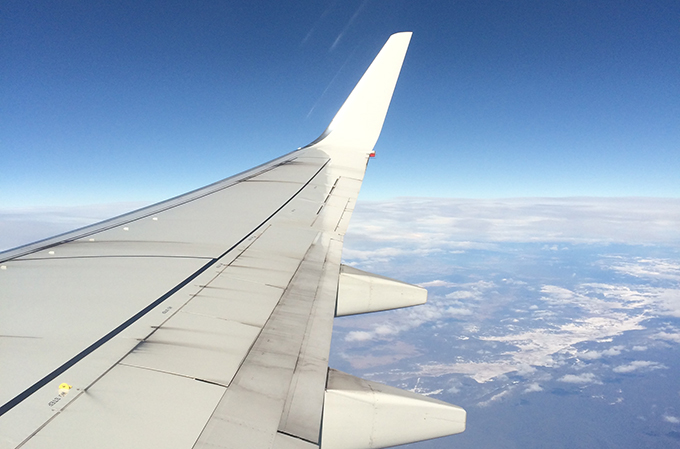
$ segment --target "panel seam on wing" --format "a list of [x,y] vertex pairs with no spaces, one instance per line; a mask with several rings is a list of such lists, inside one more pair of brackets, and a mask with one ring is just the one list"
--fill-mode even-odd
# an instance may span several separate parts
[[0,417],[51,381],[107,342],[162,303],[228,254],[265,225],[305,189],[322,171],[330,163],[329,158],[295,193],[270,215],[246,235],[218,257],[213,259],[197,270],[163,295],[131,317],[55,369],[8,401],[0,407]]

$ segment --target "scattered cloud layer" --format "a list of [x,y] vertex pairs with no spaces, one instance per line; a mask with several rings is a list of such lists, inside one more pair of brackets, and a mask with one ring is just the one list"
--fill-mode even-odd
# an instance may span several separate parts
[[[550,251],[565,250],[565,246],[555,242],[587,243],[618,242],[630,244],[662,243],[680,245],[680,199],[648,198],[545,198],[487,199],[413,198],[401,198],[381,202],[359,201],[353,217],[349,238],[356,240],[381,241],[379,249],[350,245],[344,255],[346,259],[364,260],[376,258],[389,258],[411,252],[427,253],[492,248],[494,242],[552,242],[545,248]],[[20,209],[0,209],[0,249],[5,249],[76,228],[143,206],[141,203],[114,203],[87,206]],[[670,276],[680,276],[679,268],[669,266]]]
[[663,259],[639,257],[632,261],[610,260],[608,266],[612,270],[635,277],[645,279],[661,279],[675,281],[680,281],[680,262]]
[[663,331],[658,333],[657,333],[653,336],[655,339],[664,340],[677,343],[680,343],[680,332],[673,332],[671,333]]
[[[460,358],[454,361],[439,360],[420,364],[416,370],[402,373],[406,376],[439,376],[447,374],[465,374],[481,384],[512,372],[526,377],[534,367],[553,368],[564,366],[565,360],[573,358],[587,363],[619,356],[625,352],[648,350],[646,345],[634,345],[628,348],[619,344],[601,348],[577,349],[579,345],[595,343],[605,345],[615,337],[629,331],[646,329],[645,321],[656,316],[676,316],[679,311],[678,289],[656,286],[651,284],[627,285],[596,283],[577,284],[570,288],[550,284],[541,286],[538,298],[539,303],[525,308],[523,322],[515,318],[506,320],[501,332],[482,328],[478,323],[479,316],[484,314],[500,285],[486,280],[471,282],[454,282],[435,279],[419,284],[443,292],[433,298],[427,305],[394,313],[387,318],[364,329],[347,333],[345,341],[395,340],[402,333],[426,325],[436,329],[452,318],[467,320],[466,332],[456,337],[461,340],[473,339],[492,344],[502,344],[506,350],[489,354],[479,350],[480,358]],[[616,366],[612,371],[620,374],[666,368],[662,364],[645,361],[636,361],[629,364]],[[670,328],[652,335],[654,339],[680,343],[680,333]],[[648,259],[641,261],[650,277],[655,275],[654,267],[667,272],[670,264]],[[561,381],[577,383],[577,379],[594,383],[595,377],[579,375],[579,377],[564,377]],[[516,283],[517,288],[535,289],[522,283]]]
[[602,382],[598,380],[595,374],[591,373],[584,373],[576,375],[572,374],[568,374],[561,377],[556,380],[567,383],[582,384],[601,384]]
[[390,340],[402,333],[418,327],[424,324],[435,324],[444,320],[472,315],[473,311],[467,308],[457,307],[442,302],[432,301],[416,308],[405,309],[394,315],[388,320],[381,321],[372,325],[370,330],[352,331],[347,333],[344,339],[349,342],[380,340]]
[[[553,242],[545,248],[552,251],[567,249],[555,242],[587,243],[619,242],[629,244],[659,243],[680,244],[680,199],[642,198],[528,198],[485,200],[430,198],[401,198],[390,201],[374,202],[358,202],[351,228],[351,235],[386,242],[399,242],[398,247],[403,248],[403,243],[416,242],[419,250],[434,248],[441,250],[453,250],[479,247],[483,242]],[[362,256],[369,257],[365,251]]]
[[[488,362],[462,361],[454,363],[432,363],[421,366],[418,373],[422,375],[438,375],[456,373],[468,374],[478,382],[487,382],[500,375],[524,370],[524,367],[558,367],[564,358],[573,356],[588,361],[618,356],[625,350],[624,346],[616,345],[600,350],[577,351],[574,347],[581,343],[606,340],[628,331],[645,329],[643,322],[648,319],[650,311],[663,312],[662,302],[658,301],[660,291],[641,293],[628,290],[614,294],[615,289],[611,286],[596,285],[584,285],[579,292],[561,287],[546,284],[541,290],[542,300],[557,309],[568,306],[571,314],[564,323],[545,323],[549,326],[538,326],[529,330],[511,331],[497,335],[478,335],[474,338],[484,341],[510,344],[514,349],[501,353],[494,361]],[[533,309],[532,315],[543,322],[545,315],[541,309]],[[673,339],[675,335],[665,333],[657,338]],[[610,294],[603,299],[601,294],[604,289]],[[578,307],[582,311],[574,315],[573,307]],[[486,286],[488,290],[479,290],[482,295],[493,286]],[[561,316],[555,313],[553,319],[558,320]],[[461,284],[453,285],[449,288],[457,288]]]
[[538,383],[535,382],[533,383],[528,384],[523,393],[540,392],[544,390]]
[[588,350],[584,352],[578,354],[578,357],[584,360],[596,360],[605,357],[616,356],[620,355],[624,347],[622,346],[615,346],[601,351],[593,350]]
[[668,367],[660,363],[651,361],[634,361],[628,364],[616,366],[613,371],[617,373],[630,373],[636,371],[649,371],[659,369],[664,369]]

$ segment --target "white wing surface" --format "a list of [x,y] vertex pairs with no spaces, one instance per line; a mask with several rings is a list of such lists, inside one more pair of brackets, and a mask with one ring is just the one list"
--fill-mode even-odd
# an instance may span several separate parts
[[309,145],[249,171],[164,202],[104,222],[0,254],[0,448],[303,448],[384,447],[463,431],[466,413],[457,407],[369,382],[327,368],[334,316],[424,303],[424,292],[413,286],[340,265],[342,244],[370,155],[381,130],[411,34],[399,32],[390,38],[322,136]]

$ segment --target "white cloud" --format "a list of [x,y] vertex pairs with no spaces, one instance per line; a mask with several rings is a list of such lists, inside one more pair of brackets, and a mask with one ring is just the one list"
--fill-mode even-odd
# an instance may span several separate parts
[[[591,316],[584,319],[573,319],[562,325],[496,336],[482,335],[476,336],[479,340],[509,344],[516,348],[497,355],[493,361],[459,361],[455,363],[433,363],[420,366],[418,370],[412,373],[404,373],[404,375],[423,376],[438,376],[455,373],[468,375],[479,383],[487,382],[498,376],[512,372],[526,372],[528,367],[553,367],[562,365],[565,354],[575,354],[573,346],[581,342],[598,340],[632,330],[645,329],[639,324],[647,318],[644,314],[630,316],[624,313],[607,311],[606,316]],[[623,346],[614,346],[602,351],[592,351],[598,357],[619,355],[624,348]],[[466,331],[479,330],[473,326],[467,326]],[[440,310],[440,316],[445,313]]]
[[524,393],[539,392],[545,390],[537,383],[530,383],[524,391]]
[[663,331],[653,335],[653,338],[663,340],[672,341],[678,343],[680,343],[680,333],[668,333]]
[[562,382],[580,384],[602,384],[593,373],[585,373],[577,375],[569,374],[563,376],[557,380]]
[[[482,340],[504,342],[514,345],[518,351],[505,353],[506,356],[510,356],[516,365],[521,364],[550,367],[555,366],[557,362],[553,355],[570,348],[577,343],[596,340],[609,335],[618,335],[626,331],[644,329],[639,323],[644,320],[644,316],[630,316],[620,313],[612,313],[607,316],[594,316],[583,319],[576,319],[555,328],[540,328],[514,334],[499,336],[490,336],[478,337]],[[610,353],[618,351],[615,347]]]
[[602,351],[602,354],[606,356],[615,356],[620,355],[622,351],[624,348],[624,346],[616,346],[612,347]]
[[[377,339],[386,340],[392,339],[399,334],[426,324],[435,326],[442,326],[445,320],[452,318],[462,319],[474,315],[474,309],[480,305],[476,302],[470,306],[469,301],[465,302],[450,298],[435,297],[430,299],[426,304],[411,308],[396,310],[385,316],[384,320],[379,323],[375,323],[370,331],[363,330],[357,335],[350,333],[345,337],[345,341],[365,341]],[[420,285],[437,286],[445,286],[449,288],[467,288],[476,299],[482,298],[485,291],[497,287],[493,282],[485,281],[478,281],[470,283],[450,283],[436,280]],[[466,299],[471,299],[466,295]]]
[[647,361],[634,361],[629,364],[617,366],[612,370],[617,373],[628,373],[640,370],[644,371],[648,371],[667,368],[666,366],[657,362]]
[[457,292],[453,292],[446,295],[444,296],[448,299],[465,299],[472,298],[476,296],[476,293],[469,291],[455,291]]
[[374,337],[373,333],[362,331],[353,331],[348,333],[345,337],[345,341],[351,342],[356,341],[365,341],[372,340]]
[[516,370],[515,370],[517,374],[523,376],[527,376],[531,374],[534,374],[537,370],[536,368],[532,366],[527,364],[523,364],[516,367]]
[[453,284],[448,285],[449,288],[459,288],[459,290],[444,295],[446,299],[459,300],[473,299],[481,301],[489,290],[495,288],[496,286],[494,282],[486,281],[479,281],[471,283]]
[[602,357],[602,353],[598,351],[585,351],[585,352],[578,354],[578,357],[584,360],[594,360],[598,359]]
[[601,295],[602,299],[595,299],[598,305],[602,307],[626,309],[644,309],[654,314],[664,315],[669,316],[680,317],[680,289],[676,288],[658,287],[651,285],[639,285],[634,289],[628,286],[622,285],[594,284],[584,284],[583,289],[596,297]]
[[558,242],[620,242],[628,244],[638,244],[659,242],[677,244],[680,240],[677,230],[680,226],[680,199],[642,198],[533,198],[484,200],[480,199],[401,198],[393,200],[376,202],[361,201],[357,204],[350,233],[354,236],[395,242],[414,241],[423,242],[424,246],[452,249],[463,249],[486,242],[551,242],[547,249],[561,249],[564,245],[554,245]]
[[343,251],[343,259],[359,262],[364,262],[369,261],[373,262],[378,261],[388,261],[396,257],[402,256],[417,255],[421,256],[441,252],[441,250],[437,248],[419,248],[397,247],[382,247],[375,249],[355,249],[346,247]]
[[[459,360],[454,363],[435,363],[423,366],[412,375],[441,375],[447,373],[458,373],[467,374],[478,382],[486,382],[497,376],[519,370],[521,366],[544,367],[554,367],[565,363],[566,359],[575,356],[585,361],[618,356],[626,349],[622,346],[614,346],[601,350],[575,351],[574,346],[583,342],[611,342],[613,337],[628,331],[645,329],[642,323],[654,314],[662,314],[665,309],[658,306],[661,289],[641,285],[636,291],[623,286],[602,284],[583,284],[572,289],[547,284],[541,288],[546,310],[533,310],[532,316],[545,322],[546,326],[527,330],[521,328],[505,327],[510,333],[498,335],[480,334],[477,339],[489,342],[496,342],[512,345],[509,350],[484,361]],[[446,296],[457,303],[453,304],[440,298],[425,308],[416,308],[409,312],[391,317],[389,327],[379,332],[375,327],[371,336],[380,339],[390,339],[399,333],[427,323],[435,325],[450,316],[461,318],[475,315],[476,308],[481,306],[476,300],[470,308],[470,299],[484,296],[497,285],[486,280],[472,283],[447,283],[446,288],[462,289]],[[669,331],[655,334],[654,338],[680,342],[680,334]],[[467,334],[480,330],[474,322],[465,327]],[[559,311],[565,306],[569,314],[565,322],[561,320],[564,313]],[[578,306],[583,313],[574,315],[570,309]],[[632,369],[642,369],[640,364],[627,369],[623,364],[619,370]]]
[[661,290],[655,299],[660,309],[663,309],[663,315],[670,315],[676,317],[680,317],[680,289],[671,289],[669,288]]
[[458,284],[459,286],[464,287],[470,288],[476,290],[487,290],[492,289],[496,287],[495,283],[491,281],[487,281],[481,280],[480,281]]
[[528,285],[528,283],[526,282],[513,279],[502,279],[503,282],[507,284],[520,286],[523,285]]
[[[422,199],[411,198],[377,203],[361,203],[357,206],[350,231],[346,237],[346,253],[367,265],[416,254],[449,254],[475,248],[497,250],[502,247],[496,242],[542,242],[550,252],[565,249],[564,242],[583,243],[623,242],[627,244],[658,242],[672,244],[680,244],[680,200],[600,199],[533,199],[489,201]],[[645,329],[645,321],[655,316],[680,314],[680,289],[666,288],[664,284],[630,285],[586,284],[541,286],[541,303],[516,306],[532,314],[515,325],[486,328],[474,319],[484,308],[478,299],[498,296],[509,280],[505,279],[497,285],[488,281],[457,283],[448,281],[451,267],[423,262],[423,266],[399,268],[403,273],[425,275],[432,280],[419,284],[424,287],[448,289],[431,296],[429,305],[385,316],[386,321],[372,328],[362,327],[364,339],[393,340],[398,334],[422,325],[441,327],[453,316],[466,322],[459,325],[465,330],[457,338],[468,339],[475,329],[475,337],[489,343],[499,343],[505,352],[472,360],[459,359],[422,366],[414,375],[464,373],[481,383],[517,369],[521,366],[556,367],[576,356],[584,360],[593,360],[620,355],[624,347],[597,348],[579,353],[574,346],[585,341],[603,343],[627,331]],[[601,268],[614,270],[620,273],[666,280],[680,274],[678,264],[668,260],[602,256]],[[667,329],[655,338],[680,342],[680,336]],[[452,254],[453,265],[464,259]],[[349,252],[353,247],[360,248],[362,252]],[[645,220],[650,220],[651,227],[645,228]],[[535,285],[524,289],[535,292]]]
[[[349,259],[366,260],[376,257],[388,258],[414,251],[450,251],[494,248],[493,242],[550,242],[551,246],[558,242],[622,242],[627,244],[660,243],[676,244],[680,242],[680,199],[642,198],[562,198],[478,199],[402,198],[381,202],[359,201],[347,236],[348,240],[382,242],[381,248],[373,250],[363,245],[347,245],[344,256]],[[142,206],[142,203],[71,207],[0,210],[0,249],[27,242],[90,223]],[[680,266],[676,263],[640,260],[647,268],[632,268],[621,265],[616,269],[629,270],[636,275],[680,279]]]
[[675,261],[665,259],[636,257],[634,261],[617,261],[611,264],[608,268],[621,273],[640,278],[649,279],[660,279],[680,281],[680,264]]
[[602,358],[604,356],[615,356],[620,355],[624,347],[622,346],[615,346],[602,351],[591,350],[583,352],[578,354],[578,357],[584,360],[594,360]]
[[670,415],[663,415],[664,422],[665,421],[674,424],[680,424],[680,418]]
[[420,286],[425,288],[430,287],[452,287],[457,285],[451,282],[440,280],[434,280],[432,281],[426,282],[418,284]]
[[472,314],[472,311],[466,308],[451,307],[450,302],[434,300],[418,307],[396,310],[387,315],[385,319],[378,323],[374,323],[370,331],[365,330],[349,332],[344,341],[355,342],[374,340],[391,340],[399,334],[425,324],[436,324],[447,318],[454,317],[468,316]]
[[397,326],[390,324],[381,324],[374,327],[373,333],[378,336],[389,336],[397,334],[402,330]]
[[469,362],[453,363],[449,364],[445,363],[433,363],[421,365],[416,372],[407,372],[403,373],[404,377],[423,376],[427,376],[436,377],[449,374],[465,374],[479,383],[484,383],[504,374],[514,371],[519,367],[511,361],[499,362]]
[[454,317],[459,316],[463,316],[472,315],[472,310],[463,308],[458,308],[450,307],[445,310],[446,314]]

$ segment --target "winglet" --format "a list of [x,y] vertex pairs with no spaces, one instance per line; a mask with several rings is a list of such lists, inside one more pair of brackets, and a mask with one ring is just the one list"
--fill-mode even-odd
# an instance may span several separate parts
[[304,148],[317,147],[326,151],[334,149],[345,151],[354,151],[370,155],[379,137],[393,93],[412,34],[411,32],[400,32],[392,35],[388,40],[344,103],[327,128],[321,136]]

